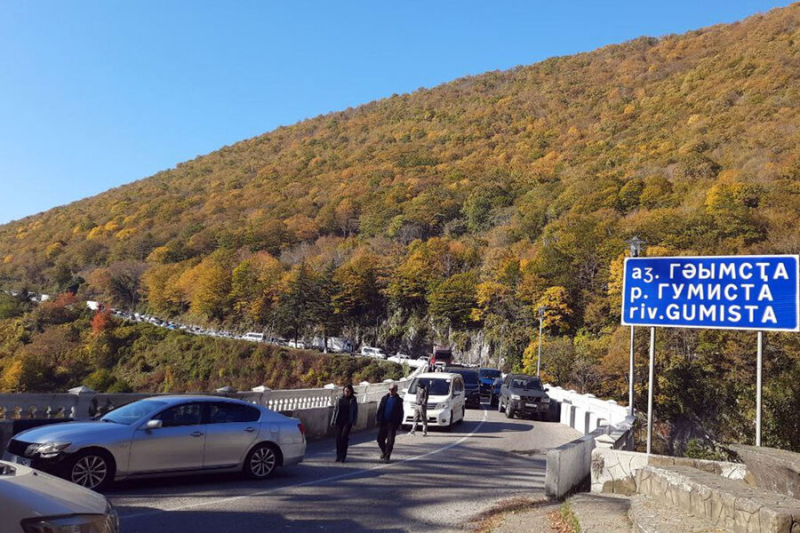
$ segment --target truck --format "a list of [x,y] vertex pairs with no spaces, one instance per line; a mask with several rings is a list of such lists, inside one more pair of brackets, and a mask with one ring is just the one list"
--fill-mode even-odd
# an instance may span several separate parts
[[446,366],[452,365],[453,360],[453,356],[451,348],[448,346],[444,346],[436,345],[435,344],[430,362],[430,366],[435,366],[438,362]]
[[[352,352],[352,344],[349,339],[342,337],[327,337],[327,351],[331,353],[348,353]],[[324,351],[325,343],[321,337],[313,337],[312,346],[320,351]]]

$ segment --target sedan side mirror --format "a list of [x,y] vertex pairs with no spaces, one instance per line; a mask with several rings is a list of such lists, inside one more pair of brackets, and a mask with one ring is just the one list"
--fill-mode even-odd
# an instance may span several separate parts
[[160,420],[152,419],[146,423],[145,428],[147,430],[157,429],[162,427],[164,423]]
[[544,389],[545,392],[549,392],[550,390],[550,388],[546,387]]

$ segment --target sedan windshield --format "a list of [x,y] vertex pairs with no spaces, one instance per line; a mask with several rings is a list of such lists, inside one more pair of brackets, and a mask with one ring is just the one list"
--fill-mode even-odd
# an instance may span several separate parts
[[431,396],[438,396],[449,395],[451,380],[449,379],[423,378],[417,378],[412,383],[408,391],[411,394],[416,394],[418,383],[424,383],[428,388],[428,394]]
[[153,413],[157,410],[167,405],[167,402],[157,400],[145,399],[127,404],[112,411],[103,416],[100,420],[105,422],[109,422],[130,425],[143,418]]
[[540,380],[535,378],[529,379],[515,379],[512,381],[511,388],[515,388],[529,390],[542,390],[542,388]]

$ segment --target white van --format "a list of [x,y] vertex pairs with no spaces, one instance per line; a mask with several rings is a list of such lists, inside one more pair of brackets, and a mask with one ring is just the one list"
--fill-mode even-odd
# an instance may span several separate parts
[[241,337],[245,340],[260,342],[264,341],[264,333],[249,332],[245,334]]
[[454,424],[462,422],[465,415],[465,389],[462,375],[455,373],[437,372],[421,373],[414,379],[405,393],[403,427],[409,427],[413,423],[417,385],[422,382],[428,387],[428,404],[427,411],[428,425],[449,428]]
[[360,355],[385,360],[387,356],[380,348],[365,346],[361,347]]

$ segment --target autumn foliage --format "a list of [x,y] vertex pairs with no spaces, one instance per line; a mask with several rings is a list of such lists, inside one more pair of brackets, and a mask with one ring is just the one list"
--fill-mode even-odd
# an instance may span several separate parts
[[[640,38],[623,44],[501,72],[491,72],[315,118],[237,143],[137,182],[0,227],[0,279],[5,285],[53,292],[76,288],[78,296],[191,321],[291,337],[345,335],[357,341],[420,354],[439,341],[508,369],[535,368],[536,308],[546,306],[543,368],[555,382],[626,401],[625,331],[619,329],[620,269],[626,239],[636,234],[648,242],[650,255],[799,253],[800,245],[800,4],[732,24],[658,38]],[[664,447],[680,446],[688,437],[751,440],[754,403],[752,347],[745,334],[668,330],[660,339],[658,413],[668,435]],[[800,427],[789,405],[800,400],[800,349],[792,335],[768,335],[767,431],[766,442],[783,445],[800,442],[800,430],[790,435],[775,428]]]

